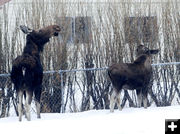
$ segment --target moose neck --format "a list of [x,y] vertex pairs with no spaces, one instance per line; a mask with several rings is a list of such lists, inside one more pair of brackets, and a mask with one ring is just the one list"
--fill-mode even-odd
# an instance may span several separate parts
[[38,57],[39,59],[40,55],[40,52],[42,52],[45,44],[48,42],[49,42],[49,37],[45,36],[47,37],[42,37],[40,38],[38,34],[33,34],[35,33],[27,35],[26,40],[26,45],[24,49],[23,54],[27,54]]

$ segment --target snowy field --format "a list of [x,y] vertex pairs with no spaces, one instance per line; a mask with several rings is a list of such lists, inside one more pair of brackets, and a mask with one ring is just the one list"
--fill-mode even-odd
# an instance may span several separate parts
[[22,122],[18,122],[18,117],[0,118],[0,133],[3,134],[42,134],[165,134],[165,119],[180,119],[180,106],[172,106],[170,107],[151,107],[147,109],[141,108],[125,108],[121,111],[115,110],[114,114],[107,110],[94,110],[78,113],[63,113],[65,114],[59,113],[53,113],[41,114],[42,118],[37,120],[35,115],[32,115],[32,121],[28,122],[24,117]]

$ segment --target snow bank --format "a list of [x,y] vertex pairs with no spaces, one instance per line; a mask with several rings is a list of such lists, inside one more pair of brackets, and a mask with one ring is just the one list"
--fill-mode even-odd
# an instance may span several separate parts
[[32,121],[28,122],[24,117],[22,122],[18,122],[18,117],[0,118],[0,130],[1,134],[5,133],[8,134],[12,133],[25,134],[23,133],[30,134],[39,134],[37,133],[46,134],[59,134],[57,133],[66,134],[133,134],[165,134],[165,119],[180,119],[180,106],[172,106],[170,107],[158,107],[160,108],[155,107],[146,109],[142,108],[126,108],[121,111],[115,110],[115,113],[110,113],[109,110],[94,110],[78,113],[54,113],[56,114],[51,113],[41,114],[42,118],[40,119],[36,119],[36,115],[32,115]]

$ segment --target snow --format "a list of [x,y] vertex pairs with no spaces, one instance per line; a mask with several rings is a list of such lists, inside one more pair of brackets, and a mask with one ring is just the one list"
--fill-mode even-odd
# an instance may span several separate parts
[[57,133],[66,134],[133,134],[165,134],[165,119],[180,119],[180,106],[171,106],[169,107],[151,107],[147,109],[141,108],[125,108],[121,111],[117,110],[113,113],[108,110],[92,110],[83,112],[75,113],[47,113],[41,114],[42,119],[36,119],[36,115],[32,115],[32,121],[27,121],[24,117],[22,122],[18,122],[18,117],[14,117],[2,118],[0,120],[0,130],[1,134],[5,133],[8,134],[12,133],[25,134],[23,133],[30,134],[36,134],[40,133],[45,134]]

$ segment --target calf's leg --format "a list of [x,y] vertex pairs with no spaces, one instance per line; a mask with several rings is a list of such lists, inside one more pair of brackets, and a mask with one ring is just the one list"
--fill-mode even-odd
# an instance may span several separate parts
[[26,96],[25,105],[27,120],[30,121],[31,120],[30,111],[32,99],[33,92],[31,91],[26,91]]
[[116,93],[115,89],[113,89],[110,99],[110,112],[114,112],[114,107],[116,102],[117,92]]
[[42,90],[41,86],[40,86],[36,88],[34,93],[35,95],[35,102],[37,115],[37,118],[41,118],[40,113],[40,105],[41,91]]
[[144,108],[147,108],[148,98],[147,100],[148,93],[148,89],[146,88],[142,91],[143,99],[143,104]]
[[121,111],[122,109],[120,102],[121,93],[121,89],[117,94],[117,105],[119,110]]
[[18,111],[19,117],[19,121],[22,121],[22,115],[23,115],[22,111],[22,107],[23,95],[23,91],[19,90],[17,94],[18,94]]
[[137,89],[136,91],[138,103],[138,107],[140,108],[142,103],[142,90],[141,89]]

